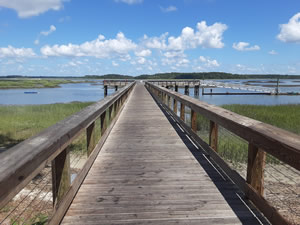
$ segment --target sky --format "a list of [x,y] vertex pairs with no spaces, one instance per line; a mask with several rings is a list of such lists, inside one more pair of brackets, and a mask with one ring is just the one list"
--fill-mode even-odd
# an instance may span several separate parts
[[135,75],[168,72],[223,72],[243,74],[295,74],[300,75],[300,0],[0,0],[0,76],[11,75],[46,76],[75,76],[114,74]]

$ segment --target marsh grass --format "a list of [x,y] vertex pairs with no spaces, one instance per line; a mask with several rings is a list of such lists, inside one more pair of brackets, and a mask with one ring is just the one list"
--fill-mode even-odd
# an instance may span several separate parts
[[[73,83],[83,83],[88,81],[79,81],[60,79],[3,79],[1,80],[0,81],[0,89],[18,89],[22,88],[26,89],[33,88],[54,88],[59,87],[60,84]],[[93,81],[89,81],[87,82],[91,82]]]
[[28,138],[38,133],[44,129],[73,114],[77,112],[91,104],[91,102],[82,103],[80,102],[73,102],[75,103],[60,104],[38,105],[16,106],[0,106],[0,148],[7,148],[11,147]]

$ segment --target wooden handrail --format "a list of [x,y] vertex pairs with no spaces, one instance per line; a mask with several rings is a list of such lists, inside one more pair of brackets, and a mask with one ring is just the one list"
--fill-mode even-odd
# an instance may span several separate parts
[[[20,143],[1,154],[0,163],[0,209],[4,206],[38,174],[48,163],[52,162],[52,167],[61,161],[65,161],[66,156],[60,155],[63,154],[67,155],[68,152],[67,147],[78,135],[87,129],[88,144],[87,142],[88,154],[91,154],[92,149],[90,149],[96,145],[92,142],[93,129],[95,120],[106,113],[107,108],[111,112],[111,108],[119,109],[134,86],[136,82],[133,82],[111,95],[85,108],[79,112],[42,131],[38,134]],[[64,169],[58,167],[52,171],[52,174],[61,178]],[[56,172],[62,173],[57,175]],[[57,186],[57,182],[53,187]]]
[[[162,103],[165,107],[173,116],[177,121],[186,131],[211,157],[227,175],[245,194],[267,218],[273,224],[279,225],[286,224],[290,224],[277,210],[267,202],[263,196],[264,188],[264,173],[266,156],[266,152],[283,162],[300,171],[300,136],[282,129],[270,125],[244,116],[239,115],[230,111],[201,101],[154,84],[150,82],[146,82],[146,86],[155,99]],[[220,125],[234,134],[244,139],[249,142],[248,151],[247,175],[246,179],[230,167],[218,153],[218,125]],[[195,121],[197,113],[202,115],[210,121],[209,140],[209,144],[202,140],[197,134]],[[185,122],[185,105],[191,109],[191,124],[189,127]],[[177,115],[177,107],[172,109],[168,103],[171,98],[176,104],[180,103],[180,116]]]
[[194,111],[204,116],[208,119],[225,128],[231,132],[260,148],[265,150],[268,153],[272,155],[281,161],[293,167],[298,170],[300,170],[300,136],[285,130],[276,127],[235,113],[217,106],[206,103],[199,100],[173,91],[148,82],[147,85],[148,85],[166,95],[175,99],[179,102],[189,107]]

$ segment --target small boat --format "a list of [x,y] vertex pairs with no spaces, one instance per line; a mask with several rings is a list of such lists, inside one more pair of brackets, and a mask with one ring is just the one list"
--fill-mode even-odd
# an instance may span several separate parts
[[38,92],[36,91],[25,91],[24,94],[38,94]]

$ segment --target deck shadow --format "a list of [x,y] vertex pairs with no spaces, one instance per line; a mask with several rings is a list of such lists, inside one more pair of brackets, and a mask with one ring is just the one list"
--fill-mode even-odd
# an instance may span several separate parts
[[[202,148],[201,146],[194,142],[194,143],[190,140],[187,133],[180,128],[181,126],[176,121],[171,114],[169,114],[162,104],[157,101],[151,93],[150,93],[154,100],[157,104],[168,120],[179,136],[186,146],[190,151],[198,162],[208,175],[217,188],[233,211],[240,220],[244,225],[263,224],[270,224],[267,219],[263,216],[238,188],[218,166],[218,165],[213,162]],[[244,214],[248,211],[247,215]]]

